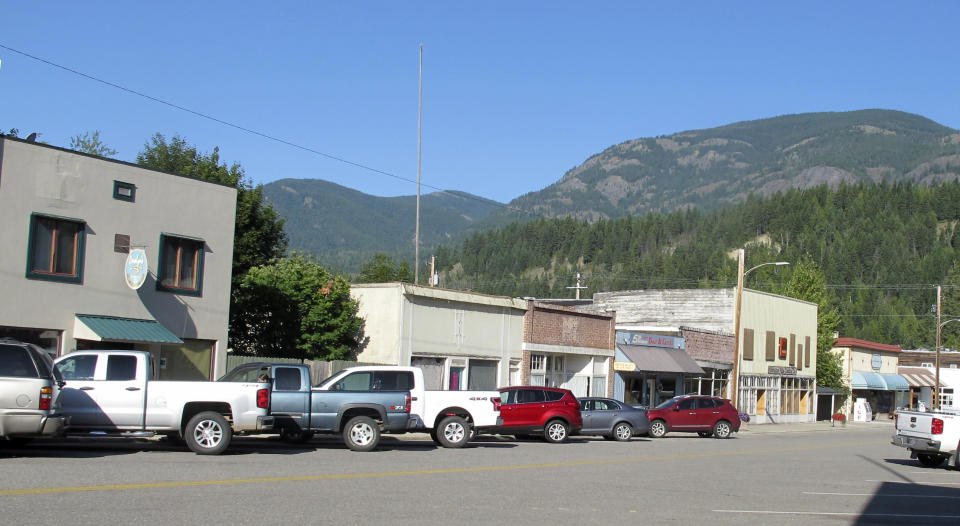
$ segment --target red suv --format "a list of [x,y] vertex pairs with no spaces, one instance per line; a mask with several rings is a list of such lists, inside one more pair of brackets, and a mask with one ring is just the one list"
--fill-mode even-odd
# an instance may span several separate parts
[[702,437],[728,438],[732,432],[738,431],[741,423],[738,412],[731,404],[729,400],[708,396],[686,395],[672,398],[662,403],[647,412],[650,423],[649,436],[656,438],[663,437],[668,431],[683,432],[696,432]]
[[579,404],[572,392],[566,389],[530,386],[500,388],[501,402],[499,408],[501,422],[493,432],[503,434],[511,434],[519,438],[534,435],[542,435],[546,441],[553,443],[564,442],[570,434],[578,434],[582,426],[582,421]]

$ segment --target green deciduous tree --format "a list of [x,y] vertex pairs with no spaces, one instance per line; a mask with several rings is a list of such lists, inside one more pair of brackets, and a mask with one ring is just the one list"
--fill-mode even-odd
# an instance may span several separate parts
[[208,154],[200,152],[181,137],[175,136],[167,140],[162,134],[155,134],[137,157],[137,163],[147,168],[203,179],[235,187],[238,192],[235,224],[229,337],[231,344],[240,337],[243,325],[238,319],[248,317],[250,311],[255,311],[262,308],[256,299],[238,297],[236,292],[245,276],[251,268],[272,263],[285,254],[288,240],[283,230],[284,221],[264,198],[261,185],[254,186],[238,163],[228,166],[220,161],[218,147]]
[[235,321],[241,326],[233,343],[235,351],[244,354],[324,360],[354,359],[364,340],[364,321],[357,316],[358,302],[350,298],[348,282],[342,277],[333,275],[309,257],[295,255],[270,265],[254,267],[244,277],[236,293],[241,303],[258,303],[262,308],[244,311]]
[[114,157],[118,152],[110,147],[100,139],[100,133],[98,129],[92,132],[85,132],[81,135],[77,135],[71,138],[70,143],[70,148],[74,150],[93,155],[104,157]]
[[814,263],[809,255],[804,255],[793,267],[791,278],[781,293],[786,296],[811,302],[817,304],[817,384],[830,387],[842,391],[849,391],[843,381],[843,372],[839,356],[830,352],[834,342],[833,333],[840,326],[841,319],[837,307],[831,303],[826,288],[826,279],[822,270]]
[[361,283],[380,283],[400,281],[405,282],[413,282],[413,277],[409,265],[406,261],[398,262],[384,253],[377,253],[369,260],[362,265],[360,273],[354,282]]

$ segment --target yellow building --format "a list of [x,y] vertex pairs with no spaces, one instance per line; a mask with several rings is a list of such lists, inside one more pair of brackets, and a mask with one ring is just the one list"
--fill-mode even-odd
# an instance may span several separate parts
[[852,416],[853,405],[859,397],[869,403],[873,419],[885,419],[891,416],[897,407],[908,406],[910,386],[905,378],[898,374],[899,357],[901,350],[900,346],[884,344],[852,338],[838,338],[830,352],[840,357],[845,383],[853,392],[842,408],[849,420]]

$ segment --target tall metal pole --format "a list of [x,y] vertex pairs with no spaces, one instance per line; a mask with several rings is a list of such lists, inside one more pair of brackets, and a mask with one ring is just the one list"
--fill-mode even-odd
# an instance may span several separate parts
[[420,209],[421,187],[421,150],[422,128],[422,57],[423,47],[420,43],[419,50],[419,67],[418,96],[418,148],[417,171],[417,187],[416,210],[415,247],[415,284],[419,286],[419,251]]
[[738,382],[740,355],[740,335],[741,313],[741,305],[744,276],[744,265],[745,253],[744,249],[738,249],[738,275],[735,305],[734,349],[734,358],[732,371],[730,380],[731,392],[731,402],[734,407],[740,409],[737,407],[738,397]]

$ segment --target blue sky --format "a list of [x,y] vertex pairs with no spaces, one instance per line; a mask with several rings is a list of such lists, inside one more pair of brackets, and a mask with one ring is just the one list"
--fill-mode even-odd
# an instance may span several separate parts
[[[219,145],[223,161],[240,163],[254,183],[265,183],[282,178],[320,178],[378,196],[415,195],[417,171],[418,45],[423,44],[423,194],[437,188],[461,190],[503,202],[550,185],[587,158],[618,142],[792,113],[883,108],[917,113],[954,129],[960,128],[960,72],[957,67],[959,2],[815,2],[499,2],[55,2],[35,3],[0,1],[0,128],[40,133],[40,141],[67,147],[72,136],[96,130],[121,160],[133,161],[153,134],[179,135],[206,152]],[[54,67],[5,48],[9,48],[323,154],[306,151],[188,113]],[[329,158],[334,157],[390,174],[390,176]]]

